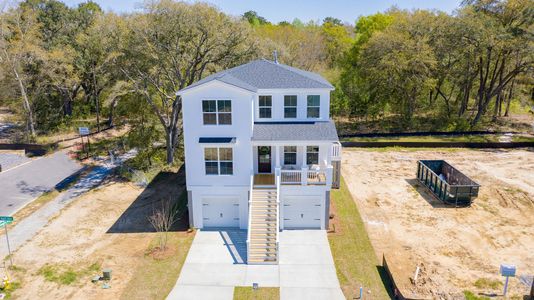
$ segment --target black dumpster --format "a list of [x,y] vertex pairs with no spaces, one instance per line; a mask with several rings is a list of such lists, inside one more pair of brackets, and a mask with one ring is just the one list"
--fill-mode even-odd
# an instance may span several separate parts
[[435,196],[446,203],[455,205],[456,206],[469,206],[478,195],[480,185],[475,182],[452,166],[443,160],[420,160],[417,164],[417,177],[421,183],[425,185]]

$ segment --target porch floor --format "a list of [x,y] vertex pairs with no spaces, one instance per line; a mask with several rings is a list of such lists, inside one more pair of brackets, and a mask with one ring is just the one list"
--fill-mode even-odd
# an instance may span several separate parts
[[274,186],[275,184],[275,178],[274,174],[255,174],[254,177],[254,185],[256,186],[260,185],[261,186]]

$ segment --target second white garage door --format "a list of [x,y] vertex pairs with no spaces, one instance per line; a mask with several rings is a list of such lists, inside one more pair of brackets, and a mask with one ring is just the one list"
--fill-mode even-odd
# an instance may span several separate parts
[[203,198],[203,207],[202,211],[203,215],[203,227],[239,227],[239,199],[236,197],[210,197],[208,198]]
[[283,198],[283,214],[284,228],[312,228],[317,229],[321,228],[321,217],[324,208],[320,197],[314,196],[288,196]]

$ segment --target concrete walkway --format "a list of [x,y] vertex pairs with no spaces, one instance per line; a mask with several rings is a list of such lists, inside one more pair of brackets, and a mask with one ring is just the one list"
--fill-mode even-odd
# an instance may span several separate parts
[[280,299],[344,299],[337,277],[327,237],[326,231],[318,230],[287,230],[280,233],[280,261],[278,265],[246,265],[246,231],[234,229],[223,229],[210,231],[201,230],[197,233],[175,286],[167,298],[168,300],[183,299],[233,299],[233,287],[238,286],[250,286],[254,283],[258,283],[260,287],[280,287]]

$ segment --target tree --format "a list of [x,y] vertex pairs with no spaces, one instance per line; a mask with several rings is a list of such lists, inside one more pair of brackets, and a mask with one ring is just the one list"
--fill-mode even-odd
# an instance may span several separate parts
[[36,16],[32,11],[28,10],[11,9],[9,12],[2,14],[0,22],[0,61],[8,71],[18,87],[21,99],[23,109],[26,115],[26,128],[32,138],[36,136],[36,129],[32,104],[31,95],[29,89],[30,83],[29,79],[33,74],[33,72],[38,72],[37,66],[44,60],[45,54],[40,44],[41,40],[38,30]]
[[177,209],[173,206],[173,202],[170,198],[169,200],[161,200],[159,208],[154,208],[152,215],[148,217],[148,220],[159,235],[159,251],[165,251],[167,246],[168,237],[168,233],[177,220]]
[[128,20],[128,33],[123,37],[122,56],[117,60],[125,77],[140,96],[149,104],[164,130],[165,134],[168,164],[173,163],[175,151],[181,139],[181,100],[175,93],[212,72],[230,67],[249,59],[255,52],[255,44],[250,38],[250,32],[245,24],[231,19],[211,6],[201,3],[191,4],[165,0],[145,3],[144,13],[132,16]]
[[258,15],[257,12],[253,11],[248,11],[243,14],[243,18],[247,20],[252,26],[256,26],[260,25],[271,24],[265,18]]

